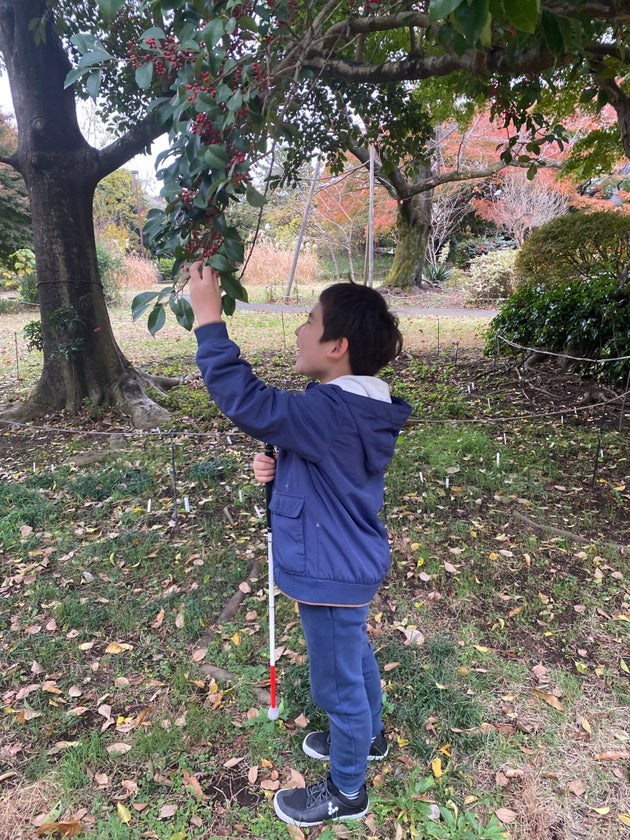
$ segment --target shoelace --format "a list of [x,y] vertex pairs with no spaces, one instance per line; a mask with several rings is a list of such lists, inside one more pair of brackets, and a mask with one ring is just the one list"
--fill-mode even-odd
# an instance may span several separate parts
[[306,788],[307,796],[306,807],[309,808],[329,799],[332,795],[330,789],[329,791],[327,780],[323,780],[318,783],[311,785]]

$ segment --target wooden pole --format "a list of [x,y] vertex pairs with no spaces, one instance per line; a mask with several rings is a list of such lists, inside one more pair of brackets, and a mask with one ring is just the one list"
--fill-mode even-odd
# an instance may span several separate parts
[[321,157],[317,157],[315,167],[304,212],[296,246],[286,290],[285,295],[285,302],[288,302],[295,276],[299,255],[309,216],[316,184],[319,177],[321,162]]
[[369,209],[365,264],[364,277],[364,283],[371,287],[373,286],[374,262],[374,199],[375,177],[375,150],[373,145],[370,145],[369,153]]

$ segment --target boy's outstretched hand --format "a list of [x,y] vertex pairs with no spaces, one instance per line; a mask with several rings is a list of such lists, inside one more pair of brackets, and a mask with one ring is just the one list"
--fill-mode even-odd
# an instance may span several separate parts
[[195,261],[189,268],[189,289],[191,304],[198,327],[208,323],[221,321],[221,292],[219,282],[219,274],[209,266],[203,265],[201,261]]
[[276,459],[263,453],[258,453],[254,456],[253,463],[254,475],[256,480],[260,483],[267,483],[274,480],[276,469]]

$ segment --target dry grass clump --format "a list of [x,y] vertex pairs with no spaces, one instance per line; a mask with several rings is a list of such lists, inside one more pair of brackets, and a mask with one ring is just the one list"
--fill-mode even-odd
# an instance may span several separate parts
[[574,840],[573,827],[566,824],[557,798],[550,789],[548,780],[543,779],[540,773],[532,769],[524,773],[520,780],[520,784],[512,802],[509,806],[519,815],[511,829],[514,840]]
[[[284,296],[294,256],[294,249],[290,248],[277,246],[270,242],[260,242],[255,245],[247,261],[243,278],[244,286],[264,286],[268,288],[270,298],[276,298]],[[301,252],[298,261],[294,283],[298,286],[318,283],[319,271],[317,255],[311,252]]]
[[52,809],[59,797],[59,791],[54,782],[45,778],[32,783],[21,780],[0,796],[0,840],[19,840],[19,838],[30,838],[34,836],[33,820],[39,815]]
[[148,289],[156,285],[158,281],[158,271],[155,265],[138,254],[133,253],[125,255],[117,282],[117,287],[127,290]]

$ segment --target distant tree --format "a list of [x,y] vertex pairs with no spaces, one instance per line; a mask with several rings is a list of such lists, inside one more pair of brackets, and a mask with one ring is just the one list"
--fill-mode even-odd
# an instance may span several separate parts
[[[126,169],[119,169],[102,180],[96,187],[94,199],[94,221],[97,234],[104,232],[108,226],[113,226],[126,234],[126,238],[131,248],[137,249],[140,243],[139,230],[146,200],[141,184],[137,181],[132,172]],[[136,201],[136,188],[138,192]]]
[[566,192],[538,177],[529,180],[524,172],[510,169],[495,180],[490,200],[476,205],[483,216],[496,224],[498,228],[514,239],[517,246],[521,247],[532,231],[555,218],[563,215],[569,210],[570,202]]
[[[0,263],[6,264],[9,256],[16,251],[22,248],[32,248],[33,242],[28,194],[24,181],[20,174],[11,167],[0,164]],[[14,152],[17,146],[17,133],[10,123],[10,118],[0,113],[0,157],[8,155]]]

